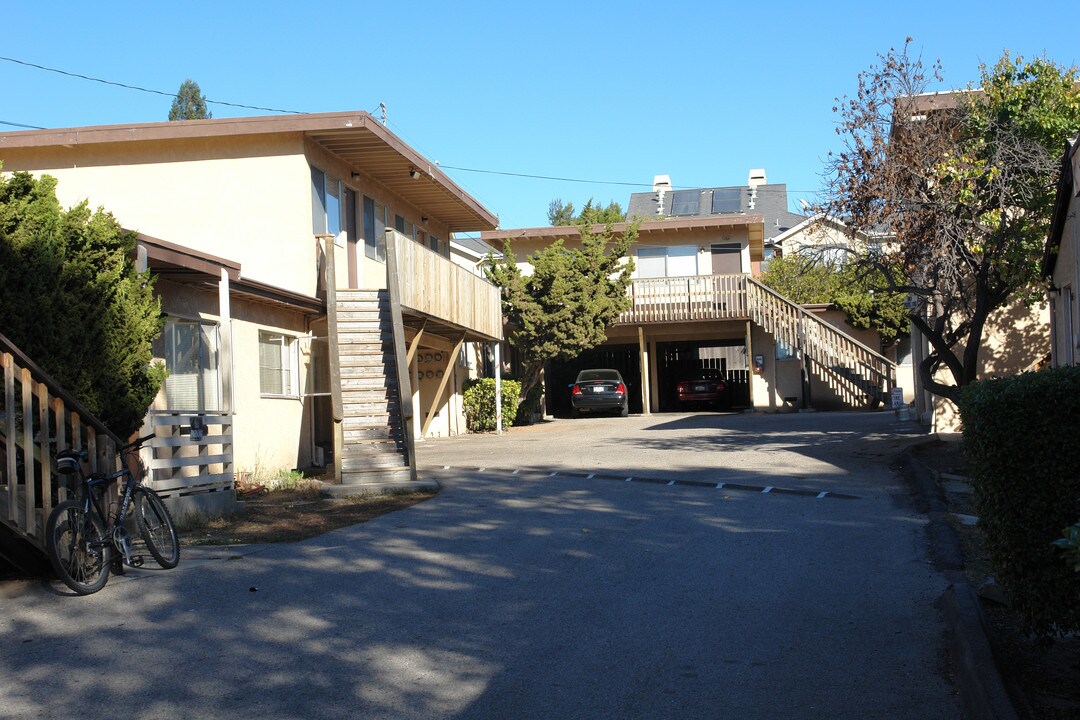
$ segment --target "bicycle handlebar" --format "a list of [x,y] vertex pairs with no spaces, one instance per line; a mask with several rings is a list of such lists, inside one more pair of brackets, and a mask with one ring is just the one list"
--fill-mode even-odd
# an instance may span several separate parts
[[121,452],[136,448],[142,446],[146,442],[156,437],[156,433],[152,433],[147,436],[141,437],[119,448]]

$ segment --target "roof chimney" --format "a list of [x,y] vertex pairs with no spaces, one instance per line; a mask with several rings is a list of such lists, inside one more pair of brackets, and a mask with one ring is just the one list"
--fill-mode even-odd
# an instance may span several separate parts
[[759,168],[749,170],[748,184],[750,187],[754,187],[767,184],[766,172],[764,168]]
[[653,191],[656,192],[663,190],[664,191],[670,191],[672,187],[671,181],[669,175],[655,175],[653,183]]

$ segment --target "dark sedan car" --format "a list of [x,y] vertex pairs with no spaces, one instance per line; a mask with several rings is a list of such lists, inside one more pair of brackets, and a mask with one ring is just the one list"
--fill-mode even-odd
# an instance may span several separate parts
[[676,398],[680,407],[688,408],[709,406],[716,407],[727,405],[727,384],[720,373],[707,371],[695,375],[688,379],[679,381],[676,386]]
[[591,369],[581,371],[571,389],[572,414],[576,417],[583,412],[606,411],[616,411],[624,417],[628,416],[628,396],[626,386],[619,372],[613,369]]

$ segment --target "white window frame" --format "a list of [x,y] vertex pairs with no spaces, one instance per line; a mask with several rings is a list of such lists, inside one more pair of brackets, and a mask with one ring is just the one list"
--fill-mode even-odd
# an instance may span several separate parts
[[[299,398],[298,337],[274,330],[259,330],[258,337],[259,389],[261,397],[284,398]],[[264,356],[264,348],[268,349],[275,346],[279,349],[277,366],[264,366],[264,361],[269,355]],[[278,379],[280,387],[267,389],[264,380],[270,372],[280,373]]]

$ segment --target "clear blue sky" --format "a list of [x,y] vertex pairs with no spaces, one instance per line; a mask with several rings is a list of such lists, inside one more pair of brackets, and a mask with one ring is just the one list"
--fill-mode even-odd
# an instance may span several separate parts
[[[944,90],[977,80],[979,63],[993,64],[1005,48],[1028,57],[1044,54],[1066,67],[1080,62],[1076,8],[1062,0],[1027,5],[1014,2],[747,2],[412,2],[295,2],[141,2],[23,2],[5,6],[1,56],[119,83],[174,93],[185,78],[195,79],[208,99],[285,110],[315,112],[388,108],[388,127],[425,156],[451,168],[446,172],[500,218],[501,228],[546,225],[548,202],[557,197],[581,207],[590,196],[626,206],[630,193],[648,189],[655,174],[669,174],[676,188],[745,184],[749,168],[765,168],[770,182],[788,184],[792,204],[821,190],[823,159],[836,146],[834,98],[854,92],[856,76],[885,51],[912,36],[924,59],[944,62]],[[172,99],[0,61],[0,121],[36,126],[59,127],[166,120]],[[268,113],[210,104],[215,118]],[[494,173],[546,176],[599,182],[535,179]]]

